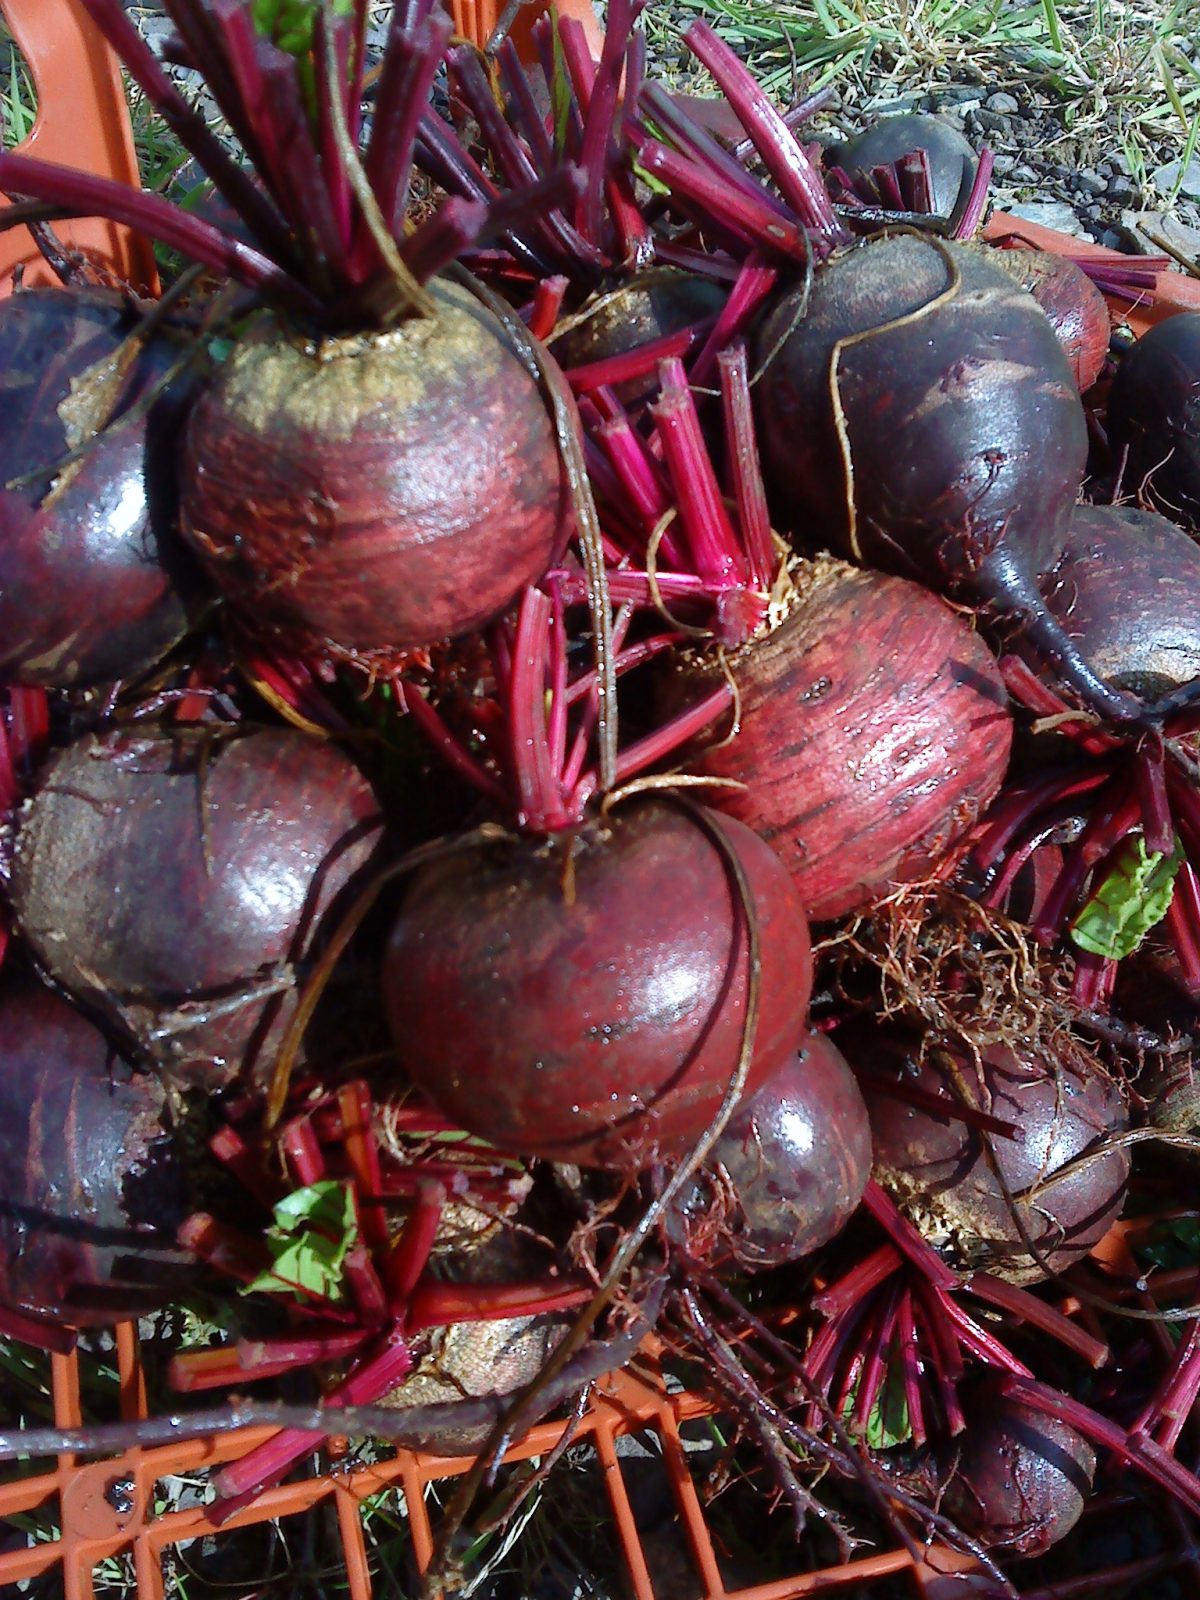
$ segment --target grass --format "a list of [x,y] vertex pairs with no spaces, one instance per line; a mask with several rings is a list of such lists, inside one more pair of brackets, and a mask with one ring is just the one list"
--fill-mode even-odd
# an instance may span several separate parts
[[680,34],[694,16],[703,16],[746,60],[771,92],[783,100],[837,80],[847,101],[867,104],[932,91],[950,80],[977,84],[984,90],[1027,87],[1041,92],[1055,108],[1065,135],[1124,153],[1137,180],[1176,153],[1193,154],[1200,139],[1200,57],[1195,50],[1194,0],[1157,5],[1151,0],[1084,0],[1060,5],[1054,0],[784,0],[676,0],[658,7],[652,1],[645,18],[653,53],[695,79],[680,57]]

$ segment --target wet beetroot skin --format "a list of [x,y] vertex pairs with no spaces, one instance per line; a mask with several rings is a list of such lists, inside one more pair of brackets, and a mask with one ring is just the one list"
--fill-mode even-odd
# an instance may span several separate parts
[[[386,952],[383,983],[390,1024],[405,1068],[454,1120],[506,1150],[587,1164],[635,1167],[685,1146],[708,1125],[735,1070],[746,1012],[747,938],[743,913],[721,852],[693,815],[666,801],[642,799],[570,837],[548,842],[515,839],[457,854],[424,870],[412,884]],[[746,1093],[753,1093],[794,1051],[803,1031],[812,975],[807,925],[786,871],[768,847],[736,821],[713,819],[735,850],[748,878],[761,932],[760,1015]]]

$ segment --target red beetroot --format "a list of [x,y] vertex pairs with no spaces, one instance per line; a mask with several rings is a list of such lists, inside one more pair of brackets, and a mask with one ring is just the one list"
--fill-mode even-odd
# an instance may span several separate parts
[[1169,317],[1147,332],[1121,361],[1110,392],[1108,411],[1109,436],[1116,450],[1127,450],[1123,483],[1127,492],[1147,495],[1153,504],[1171,516],[1200,527],[1200,311]]
[[[1091,1066],[1066,1060],[1051,1062],[1033,1050],[996,1045],[983,1049],[981,1076],[960,1048],[945,1046],[919,1057],[917,1038],[858,1025],[839,1031],[839,1041],[856,1072],[869,1069],[874,1081],[862,1078],[871,1120],[876,1179],[891,1192],[927,1238],[964,1269],[979,1269],[1021,1284],[1046,1275],[1023,1241],[1022,1227],[1052,1270],[1061,1270],[1095,1245],[1119,1213],[1130,1166],[1124,1148],[1103,1148],[1106,1139],[1126,1126],[1125,1106],[1118,1086]],[[1014,1138],[982,1133],[959,1120],[920,1108],[905,1100],[904,1086],[959,1099],[1016,1127]],[[894,1093],[878,1080],[895,1078]]]
[[296,1006],[296,965],[311,951],[332,906],[369,859],[381,835],[378,808],[369,784],[336,746],[289,730],[260,730],[215,743],[210,728],[161,737],[119,731],[78,741],[47,764],[38,790],[25,809],[17,841],[12,893],[22,932],[47,970],[66,987],[107,1011],[165,1065],[210,1083],[271,1071],[271,1054]]
[[0,1326],[4,1326],[3,1309],[86,1327],[156,1308],[182,1287],[180,1272],[189,1258],[175,1246],[175,1230],[187,1208],[182,1165],[168,1130],[163,1090],[149,1078],[132,1077],[106,1037],[64,1000],[32,981],[9,981],[0,998]]
[[953,1468],[942,1503],[944,1509],[962,1528],[988,1546],[1026,1557],[1042,1554],[1074,1528],[1091,1491],[1097,1456],[1088,1440],[1070,1424],[997,1394],[994,1383],[976,1392],[967,1408],[968,1426],[956,1443]]
[[719,1265],[727,1259],[750,1271],[802,1258],[835,1237],[857,1208],[870,1173],[872,1156],[868,1116],[858,1084],[844,1058],[827,1036],[810,1032],[801,1049],[757,1093],[738,1108],[710,1153],[707,1168],[682,1206],[678,1225],[690,1253]]
[[801,592],[794,610],[774,632],[727,658],[740,694],[737,735],[703,754],[697,770],[745,781],[746,788],[719,792],[715,803],[765,837],[789,867],[810,918],[833,918],[877,898],[890,883],[924,877],[968,831],[1001,787],[1012,740],[1006,693],[987,646],[945,604],[913,583],[823,560],[796,574]]
[[382,980],[389,1019],[403,1066],[454,1121],[506,1150],[587,1164],[638,1167],[657,1154],[676,1153],[708,1126],[735,1071],[745,1026],[748,929],[728,863],[707,829],[718,828],[746,872],[761,935],[760,1010],[746,1092],[752,1093],[793,1053],[802,1032],[812,977],[806,923],[786,871],[766,845],[737,822],[712,817],[706,825],[672,802],[644,798],[548,843],[515,838],[457,853],[421,871],[411,885],[388,947]]
[[461,287],[442,283],[431,288],[438,313],[380,333],[309,339],[269,319],[235,349],[196,406],[185,439],[183,515],[185,533],[220,585],[258,630],[270,629],[300,651],[328,651],[355,659],[387,656],[472,630],[504,610],[524,585],[543,575],[560,532],[565,505],[555,437],[538,385],[509,345],[498,322]]
[[1045,313],[1069,361],[1079,390],[1084,392],[1094,384],[1106,362],[1111,333],[1111,320],[1102,292],[1074,262],[1046,251],[1015,247],[990,250],[988,259],[998,264],[1037,300]]

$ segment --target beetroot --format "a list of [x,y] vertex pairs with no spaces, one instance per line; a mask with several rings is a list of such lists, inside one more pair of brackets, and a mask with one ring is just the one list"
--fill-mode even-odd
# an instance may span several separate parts
[[[964,1269],[981,1269],[1019,1284],[1045,1276],[1021,1237],[1023,1227],[1052,1271],[1062,1269],[1096,1243],[1119,1213],[1129,1169],[1128,1155],[1121,1147],[1102,1149],[1105,1139],[1125,1127],[1125,1107],[1118,1086],[1093,1068],[1072,1060],[1049,1061],[1032,1049],[993,1045],[983,1049],[981,1077],[961,1049],[944,1045],[919,1056],[917,1039],[858,1025],[839,1031],[838,1040],[855,1070],[894,1080],[894,1093],[864,1082],[875,1154],[875,1176],[919,1226],[924,1236]],[[982,1134],[962,1122],[906,1102],[903,1089],[908,1082],[919,1090],[958,1098],[1016,1127],[1014,1138]],[[1092,1158],[1071,1165],[1085,1150]]]
[[995,1383],[976,1391],[967,1408],[968,1425],[957,1444],[942,1507],[963,1529],[986,1545],[1026,1557],[1042,1554],[1075,1527],[1090,1492],[1096,1465],[1096,1454],[1088,1440],[1070,1424],[999,1395]]
[[312,950],[328,913],[366,864],[380,837],[380,816],[369,784],[335,746],[288,730],[260,730],[215,743],[208,728],[162,737],[123,731],[85,738],[51,760],[24,814],[17,842],[12,892],[22,931],[46,969],[68,988],[106,1010],[166,1066],[209,1083],[270,1072],[271,1054],[295,1008],[296,965]]
[[[0,423],[0,619],[0,680],[55,688],[90,685],[136,674],[156,661],[182,637],[188,618],[176,581],[186,560],[175,527],[176,491],[171,467],[182,399],[180,382],[155,398],[152,391],[185,350],[183,344],[159,332],[138,343],[132,338],[139,319],[128,303],[115,295],[44,288],[16,294],[0,305],[0,363],[6,375],[6,403]],[[60,463],[78,446],[83,453],[60,471]]]
[[1182,529],[1158,514],[1130,507],[1081,505],[1073,511],[1058,563],[1043,582],[1046,603],[1086,659],[1109,681],[1146,698],[1164,695],[1200,676],[1200,550]]
[[417,873],[390,938],[382,984],[391,1028],[403,1067],[455,1122],[506,1150],[589,1164],[637,1167],[655,1155],[677,1152],[709,1124],[733,1075],[742,1043],[747,983],[747,928],[727,862],[706,829],[717,826],[746,872],[763,940],[760,1011],[746,1092],[752,1092],[793,1053],[802,1032],[811,980],[807,929],[788,875],[771,850],[738,822],[714,819],[706,826],[669,801],[639,799],[557,841],[512,839],[453,854]]
[[414,320],[382,335],[321,340],[266,321],[233,352],[197,405],[185,441],[183,515],[188,538],[230,598],[262,629],[274,631],[296,648],[362,658],[423,646],[477,627],[497,614],[548,566],[563,520],[563,495],[554,432],[537,384],[509,346],[498,323],[461,288],[446,284],[435,289],[436,318]]
[[1102,292],[1074,262],[1049,252],[1028,248],[1001,248],[989,251],[989,257],[1038,300],[1069,360],[1079,391],[1084,392],[1096,382],[1107,358],[1112,322]]
[[0,1169],[0,1327],[4,1309],[81,1326],[97,1325],[156,1308],[182,1287],[188,1258],[175,1244],[175,1229],[187,1210],[183,1165],[168,1126],[163,1090],[150,1079],[132,1076],[106,1037],[62,998],[28,980],[8,980],[0,994],[0,1127],[4,1143]]
[[766,474],[785,529],[860,562],[921,579],[939,591],[982,604],[1020,624],[1031,644],[1093,708],[1120,720],[1141,714],[1135,702],[1099,680],[1046,611],[1035,580],[1053,566],[1084,470],[1087,442],[1082,406],[1064,354],[1038,304],[983,254],[963,246],[904,234],[875,240],[830,259],[816,276],[805,316],[800,317],[802,289],[783,297],[765,320],[757,338],[760,362],[776,353],[756,391]]
[[858,1085],[844,1058],[827,1036],[810,1032],[801,1049],[757,1093],[738,1108],[711,1151],[707,1168],[682,1206],[678,1227],[689,1252],[720,1266],[726,1257],[743,1269],[752,1271],[805,1257],[836,1236],[858,1206],[872,1166],[868,1116]]
[[848,142],[832,145],[825,152],[825,167],[840,167],[852,176],[859,172],[869,176],[873,169],[899,162],[907,155],[923,150],[927,158],[930,182],[930,211],[949,218],[969,195],[977,163],[976,153],[957,127],[934,115],[918,113],[882,117]]
[[1127,493],[1145,494],[1157,508],[1194,526],[1200,525],[1200,311],[1169,317],[1148,331],[1122,358],[1110,392],[1107,415],[1110,440],[1117,451],[1128,450],[1122,479]]
[[1005,691],[987,646],[945,604],[913,583],[825,560],[795,572],[800,594],[794,609],[775,631],[727,658],[739,691],[737,733],[701,755],[697,770],[745,781],[747,787],[719,793],[716,803],[765,837],[789,867],[810,918],[835,917],[877,898],[890,883],[922,877],[966,834],[1001,786],[1012,740]]

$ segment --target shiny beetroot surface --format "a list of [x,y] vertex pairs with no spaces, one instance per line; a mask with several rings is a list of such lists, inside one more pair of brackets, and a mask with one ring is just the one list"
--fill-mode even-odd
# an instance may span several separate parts
[[[905,575],[919,575],[937,588],[993,598],[1013,586],[1012,559],[1030,576],[1050,567],[1085,468],[1086,430],[1078,390],[1051,326],[1035,300],[978,250],[924,238],[897,236],[868,242],[835,258],[817,274],[807,312],[794,326],[756,389],[764,466],[784,528],[850,558]],[[757,336],[759,357],[772,350],[798,315],[800,290],[777,304]],[[846,429],[843,443],[835,423],[834,384]]]
[[[876,1176],[930,1239],[960,1268],[985,1270],[1019,1284],[1046,1276],[1025,1246],[1013,1210],[1049,1268],[1060,1271],[1096,1244],[1119,1213],[1130,1169],[1125,1148],[1100,1149],[1107,1137],[1126,1127],[1125,1103],[1116,1085],[1093,1070],[1086,1073],[1070,1061],[1055,1065],[1033,1053],[996,1045],[982,1051],[982,1080],[963,1052],[946,1047],[919,1061],[915,1042],[871,1024],[839,1029],[838,1040],[853,1067],[876,1078],[861,1078],[871,1121]],[[906,1081],[921,1090],[956,1097],[961,1091],[976,1108],[1015,1126],[1017,1136],[982,1135],[959,1120],[912,1106],[902,1096]],[[1055,1174],[1087,1150],[1098,1154],[1057,1178]],[[898,1086],[893,1096],[877,1081],[891,1078]],[[987,1137],[1002,1183],[983,1144]]]
[[867,1110],[852,1071],[834,1044],[823,1034],[808,1034],[802,1047],[756,1094],[737,1109],[709,1157],[710,1172],[700,1178],[678,1225],[690,1251],[719,1264],[730,1258],[743,1269],[755,1270],[802,1258],[835,1236],[858,1206],[871,1169],[872,1154]]
[[[116,296],[38,288],[0,302],[0,365],[5,375],[5,404],[0,413],[0,680],[49,687],[90,685],[135,674],[153,663],[181,638],[188,618],[175,583],[183,556],[175,526],[176,494],[172,468],[180,405],[177,385],[150,404],[147,416],[129,416],[181,354],[181,344],[157,334],[137,351],[125,343],[138,320]],[[119,421],[95,437],[80,458],[57,474],[54,469],[109,416]],[[32,472],[36,477],[25,485],[10,482]]]
[[163,1092],[151,1079],[133,1076],[102,1033],[67,1002],[33,982],[9,980],[0,996],[0,1301],[10,1308],[83,1326],[103,1324],[159,1306],[181,1290],[186,1258],[174,1243],[175,1229],[187,1210],[183,1171],[167,1129]]
[[956,1443],[955,1462],[942,1507],[967,1532],[982,1540],[984,1546],[1026,1557],[1042,1554],[1075,1527],[1091,1489],[1097,1461],[1091,1444],[1069,1424],[998,1395],[994,1385],[985,1385],[968,1409],[967,1428]]
[[1127,450],[1123,480],[1126,493],[1145,495],[1165,514],[1194,526],[1200,523],[1200,311],[1169,317],[1149,330],[1123,357],[1113,382],[1108,405],[1109,438],[1116,451]]
[[979,637],[939,599],[910,582],[825,561],[799,578],[802,596],[780,628],[729,660],[742,697],[737,735],[701,756],[697,770],[744,781],[745,789],[719,792],[714,802],[768,840],[792,873],[806,910],[814,920],[838,916],[877,897],[889,884],[921,877],[965,834],[998,791],[1004,776],[1012,737],[1007,698],[993,659]]
[[262,730],[220,742],[200,730],[164,738],[121,732],[83,739],[53,759],[25,812],[18,840],[12,895],[25,936],[49,972],[68,988],[106,1009],[167,1065],[209,1083],[269,1071],[273,1049],[295,1008],[294,986],[263,1000],[255,984],[283,975],[309,951],[334,903],[368,861],[381,833],[378,807],[369,784],[336,746],[289,730]]
[[[506,1150],[590,1164],[637,1167],[654,1153],[676,1151],[708,1126],[736,1066],[745,1018],[747,951],[744,915],[725,861],[704,827],[676,805],[641,799],[572,837],[543,842],[516,839],[453,855],[417,874],[386,950],[383,983],[388,1016],[403,1066],[451,1118]],[[794,1051],[803,1029],[811,981],[808,929],[786,872],[767,846],[737,822],[714,818],[747,873],[762,939],[761,1008],[747,1091],[752,1092]]]
[[1200,674],[1200,548],[1181,528],[1160,515],[1131,506],[1078,506],[1071,517],[1059,563],[1042,585],[1048,606],[1100,675],[1147,698],[1163,694]]
[[268,319],[238,345],[194,410],[186,435],[183,486],[184,531],[227,595],[259,630],[273,629],[298,648],[358,656],[423,646],[477,627],[501,611],[525,584],[540,578],[549,562],[564,511],[557,452],[547,408],[536,383],[505,341],[500,325],[464,290],[448,285],[434,288],[436,318],[414,318],[383,334],[310,341]]

